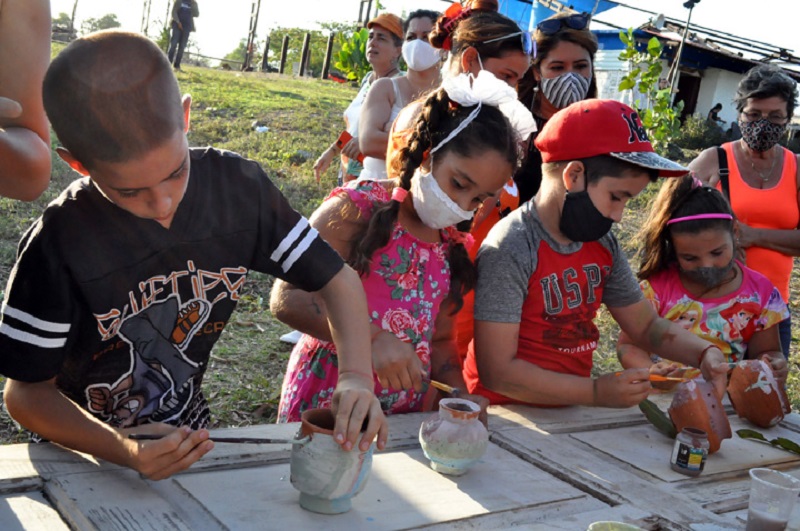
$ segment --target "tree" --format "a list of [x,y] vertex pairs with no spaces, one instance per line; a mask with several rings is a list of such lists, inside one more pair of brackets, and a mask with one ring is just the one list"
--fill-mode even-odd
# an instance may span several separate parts
[[53,27],[63,28],[63,31],[68,31],[71,23],[71,19],[70,15],[64,12],[60,12],[58,16],[52,19],[52,23]]
[[648,133],[655,149],[663,154],[670,144],[680,133],[680,117],[683,106],[683,100],[673,107],[670,101],[670,88],[660,89],[658,84],[663,68],[661,61],[662,45],[655,36],[650,39],[644,52],[638,51],[632,29],[628,29],[627,33],[621,31],[619,35],[626,48],[619,56],[619,60],[627,60],[631,68],[627,75],[621,80],[618,88],[620,91],[631,90],[636,87],[645,100],[636,100],[633,106],[639,110],[641,121]]
[[118,20],[116,14],[107,14],[99,18],[89,18],[84,20],[81,26],[82,35],[102,30],[122,27],[121,24]]

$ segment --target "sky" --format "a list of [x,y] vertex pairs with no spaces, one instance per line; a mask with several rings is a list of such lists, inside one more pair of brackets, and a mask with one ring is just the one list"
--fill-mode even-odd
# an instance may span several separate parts
[[[797,0],[761,0],[754,2],[743,0],[699,0],[692,13],[692,23],[749,39],[793,50],[795,56],[800,56],[800,32],[790,7]],[[236,48],[240,40],[247,37],[252,0],[198,0],[200,15],[196,20],[197,30],[193,38],[202,54],[219,59]],[[317,29],[316,21],[348,22],[357,20],[361,0],[262,0],[257,35],[262,41],[273,27],[297,27]],[[124,29],[138,31],[142,28],[144,0],[50,0],[54,17],[63,12],[70,14],[77,1],[76,26],[84,19],[101,17],[109,13],[116,14]],[[620,0],[624,4],[659,13],[684,21],[689,11],[683,7],[684,0]],[[450,4],[439,0],[381,0],[385,10],[401,15],[420,8],[431,8],[442,11]],[[614,11],[598,15],[598,19],[625,27],[638,25],[647,21],[651,15],[617,7]],[[173,0],[151,0],[150,19],[151,37],[158,33],[152,29],[165,18]]]

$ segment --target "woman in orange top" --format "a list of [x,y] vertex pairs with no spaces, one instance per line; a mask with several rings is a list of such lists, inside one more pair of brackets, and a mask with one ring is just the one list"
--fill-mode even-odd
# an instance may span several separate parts
[[[789,301],[789,286],[794,256],[800,256],[800,178],[798,171],[798,157],[790,151],[778,145],[797,104],[798,92],[794,81],[780,68],[770,65],[759,65],[750,70],[740,82],[734,102],[739,113],[738,123],[743,138],[723,145],[729,171],[727,196],[739,221],[738,244],[744,251],[747,266],[765,275],[778,289],[785,300]],[[727,192],[720,178],[720,166],[717,148],[709,148],[701,153],[689,166],[700,180]],[[791,317],[778,325],[784,355],[788,358],[791,339]]]

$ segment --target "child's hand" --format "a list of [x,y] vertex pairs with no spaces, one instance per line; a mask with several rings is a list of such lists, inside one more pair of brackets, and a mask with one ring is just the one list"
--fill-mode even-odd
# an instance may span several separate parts
[[374,381],[354,372],[339,373],[339,380],[332,401],[332,408],[335,416],[334,439],[341,445],[344,450],[349,451],[354,447],[366,419],[367,424],[358,445],[361,451],[366,451],[377,435],[377,446],[380,451],[385,448],[388,437],[388,423],[374,392]]
[[701,371],[705,380],[713,384],[717,394],[721,398],[725,396],[727,385],[727,377],[729,369],[729,365],[725,356],[720,349],[715,347],[707,350],[700,366]]
[[352,137],[342,148],[342,152],[347,158],[356,160],[361,154],[357,137]]
[[781,385],[784,385],[788,374],[788,364],[782,352],[769,352],[762,355],[760,359],[769,364],[775,377]]
[[313,168],[315,175],[316,180],[319,184],[322,174],[328,169],[332,162],[335,156],[334,150],[332,148],[328,148],[316,161]]
[[383,331],[375,336],[372,345],[373,368],[378,377],[379,381],[384,388],[401,389],[413,389],[418,392],[422,391],[423,383],[422,379],[423,367],[413,344],[402,341],[389,331]]
[[594,383],[596,387],[596,397],[593,405],[598,406],[616,408],[625,408],[634,406],[646,399],[651,389],[648,369],[639,368],[637,369],[629,369],[616,373],[601,375]]
[[672,376],[680,372],[684,367],[680,364],[675,362],[665,361],[659,361],[651,366],[649,370],[651,374],[656,374],[662,376]]
[[[206,454],[214,448],[214,443],[209,438],[209,431],[204,429],[194,431],[187,427],[174,428],[170,426],[171,430],[165,434],[164,425],[143,426],[128,430],[121,430],[130,449],[131,456],[129,466],[151,480],[161,480],[169,477],[188,468]],[[131,433],[164,434],[162,438],[157,440],[135,441],[126,438]]]

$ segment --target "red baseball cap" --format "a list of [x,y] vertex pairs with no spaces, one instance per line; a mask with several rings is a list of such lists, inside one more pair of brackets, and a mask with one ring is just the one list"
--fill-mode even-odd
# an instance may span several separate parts
[[613,100],[588,99],[574,103],[559,111],[550,118],[536,137],[535,145],[541,152],[543,162],[555,162],[577,160],[602,155],[608,155],[631,163],[641,167],[658,170],[659,177],[674,177],[689,173],[689,169],[656,154],[648,138],[637,111],[623,103]]

